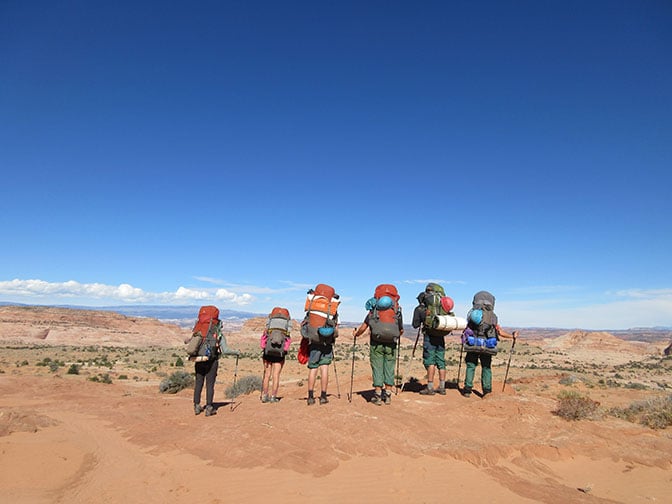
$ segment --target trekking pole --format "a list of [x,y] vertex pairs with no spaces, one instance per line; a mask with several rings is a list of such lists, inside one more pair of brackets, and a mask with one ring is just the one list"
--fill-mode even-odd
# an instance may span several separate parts
[[[409,361],[404,378],[409,374],[412,363],[417,345],[418,343],[422,325],[418,330],[413,348],[411,358]],[[402,384],[400,392],[403,392],[407,380],[406,380],[402,378]]]
[[[236,353],[236,359],[234,371],[234,381],[232,390],[233,390],[235,394],[236,389],[237,373],[239,357],[239,353],[240,352]],[[232,402],[230,408],[233,412],[235,400]]]
[[350,389],[348,397],[348,400],[351,404],[352,400],[353,389],[354,371],[355,363],[356,341],[356,337],[355,335],[353,340],[352,355],[351,377],[350,385]]
[[461,370],[462,359],[464,346],[464,341],[462,341],[460,350],[460,354],[458,368],[458,373],[456,381],[456,383],[459,390],[459,381]]
[[336,362],[335,356],[334,355],[333,365],[336,382],[337,390],[337,396],[339,400],[341,398],[339,382],[338,378],[338,374],[336,368],[335,362]]
[[507,366],[504,380],[502,390],[502,392],[504,392],[511,362],[511,358],[513,353],[514,353],[514,349],[516,341],[516,338],[514,337],[512,345],[510,350],[508,362]]
[[396,371],[395,384],[395,395],[398,395],[400,389],[402,385],[401,381],[400,368],[400,358],[401,342],[400,337],[397,343]]

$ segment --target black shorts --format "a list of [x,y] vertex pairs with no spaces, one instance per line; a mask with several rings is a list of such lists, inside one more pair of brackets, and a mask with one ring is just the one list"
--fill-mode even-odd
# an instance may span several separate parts
[[272,363],[284,363],[285,361],[285,356],[265,355],[266,354],[262,355],[264,361]]

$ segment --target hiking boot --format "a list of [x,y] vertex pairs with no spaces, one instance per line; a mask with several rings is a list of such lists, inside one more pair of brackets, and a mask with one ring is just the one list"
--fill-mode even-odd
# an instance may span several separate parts
[[391,403],[391,395],[392,394],[383,392],[382,398],[385,405],[390,405]]
[[205,409],[205,415],[206,417],[211,416],[216,414],[216,409],[211,405],[207,405]]
[[465,387],[461,392],[462,396],[466,397],[470,397],[473,389]]
[[329,402],[327,397],[325,396],[320,396],[319,400],[319,404],[327,404]]
[[486,397],[487,395],[492,393],[492,390],[490,389],[483,389],[482,399]]
[[261,400],[262,403],[266,403],[269,402],[269,396],[267,394],[263,394]]
[[373,404],[378,405],[382,405],[383,403],[383,401],[382,396],[378,394],[374,394],[371,399],[370,402]]
[[425,388],[420,391],[419,394],[424,395],[434,395],[435,393],[434,389]]
[[198,404],[194,404],[194,413],[195,415],[199,415],[202,411],[203,413],[203,408]]
[[446,396],[446,391],[445,387],[438,387],[435,392],[440,395]]
[[308,397],[307,400],[307,405],[310,405],[308,406],[315,404],[315,398],[313,397]]
[[276,403],[280,401],[280,399],[278,397],[274,396],[270,396],[267,401],[268,402],[272,403]]

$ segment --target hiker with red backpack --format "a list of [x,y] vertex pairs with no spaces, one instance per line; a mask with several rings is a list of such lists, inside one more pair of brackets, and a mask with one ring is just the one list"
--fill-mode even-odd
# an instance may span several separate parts
[[338,307],[340,303],[339,298],[333,287],[325,284],[318,284],[315,288],[308,291],[304,307],[306,314],[301,324],[301,333],[303,338],[308,341],[308,350],[309,356],[307,364],[309,370],[307,406],[315,404],[314,390],[319,370],[321,391],[319,401],[321,405],[329,403],[327,395],[329,366],[334,360],[333,346],[338,335]]
[[482,399],[492,392],[492,372],[491,368],[492,356],[497,354],[497,344],[500,338],[512,339],[514,346],[518,333],[517,331],[507,332],[502,329],[494,312],[495,298],[492,294],[486,291],[480,291],[473,296],[472,308],[467,315],[468,326],[463,332],[462,341],[466,354],[465,358],[466,366],[466,373],[464,387],[460,393],[465,397],[471,396],[476,368],[480,360],[481,368]]
[[[424,291],[417,296],[418,304],[414,311],[412,326],[417,329],[422,328],[423,340],[423,363],[427,371],[427,387],[418,392],[423,395],[433,395],[437,393],[441,395],[446,395],[446,385],[445,338],[452,330],[463,327],[466,321],[454,316],[452,310],[454,306],[453,300],[445,294],[443,287],[439,283],[429,282]],[[438,388],[434,388],[434,379],[438,373]]]
[[374,290],[374,296],[368,300],[365,306],[368,312],[362,324],[352,332],[354,340],[368,329],[370,333],[370,363],[372,371],[374,394],[370,402],[377,405],[391,404],[391,392],[394,385],[394,370],[397,357],[399,339],[403,333],[403,321],[398,292],[395,286],[390,284],[381,284]]
[[[195,382],[193,398],[195,416],[205,411],[205,416],[216,415],[216,409],[213,403],[214,399],[214,390],[222,348],[223,335],[219,318],[219,310],[214,306],[202,306],[199,311],[198,319],[192,331],[192,336],[185,341],[188,345],[189,360],[195,362]],[[202,390],[205,383],[206,390],[206,404],[205,409],[200,405]]]
[[[261,399],[261,403],[274,403],[279,402],[278,392],[280,380],[280,374],[285,362],[285,357],[290,347],[291,343],[290,331],[291,325],[291,318],[289,312],[286,308],[278,307],[274,307],[270,314],[264,331],[261,336],[260,345],[263,351],[262,357],[264,368]],[[272,378],[272,391],[269,396],[269,383]]]

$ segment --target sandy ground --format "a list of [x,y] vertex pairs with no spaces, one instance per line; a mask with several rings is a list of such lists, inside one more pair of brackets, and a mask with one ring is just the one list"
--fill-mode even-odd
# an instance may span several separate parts
[[[223,359],[216,390],[217,414],[211,417],[193,415],[191,389],[172,395],[158,393],[158,381],[115,380],[112,384],[95,383],[75,374],[31,374],[20,369],[0,374],[0,501],[11,503],[162,503],[313,502],[421,503],[437,501],[511,503],[595,503],[600,502],[643,503],[672,501],[672,432],[654,430],[613,418],[590,421],[568,422],[550,413],[556,405],[550,394],[537,394],[522,381],[501,392],[501,381],[494,383],[495,393],[485,399],[462,397],[454,388],[445,396],[420,396],[414,388],[394,396],[390,406],[377,406],[366,402],[371,389],[368,362],[357,362],[351,403],[347,398],[350,386],[350,362],[338,361],[338,388],[332,368],[329,405],[306,406],[305,368],[292,360],[283,371],[279,404],[262,404],[257,394],[244,395],[231,402],[223,394],[234,378],[233,359]],[[637,394],[618,388],[603,394]]]

